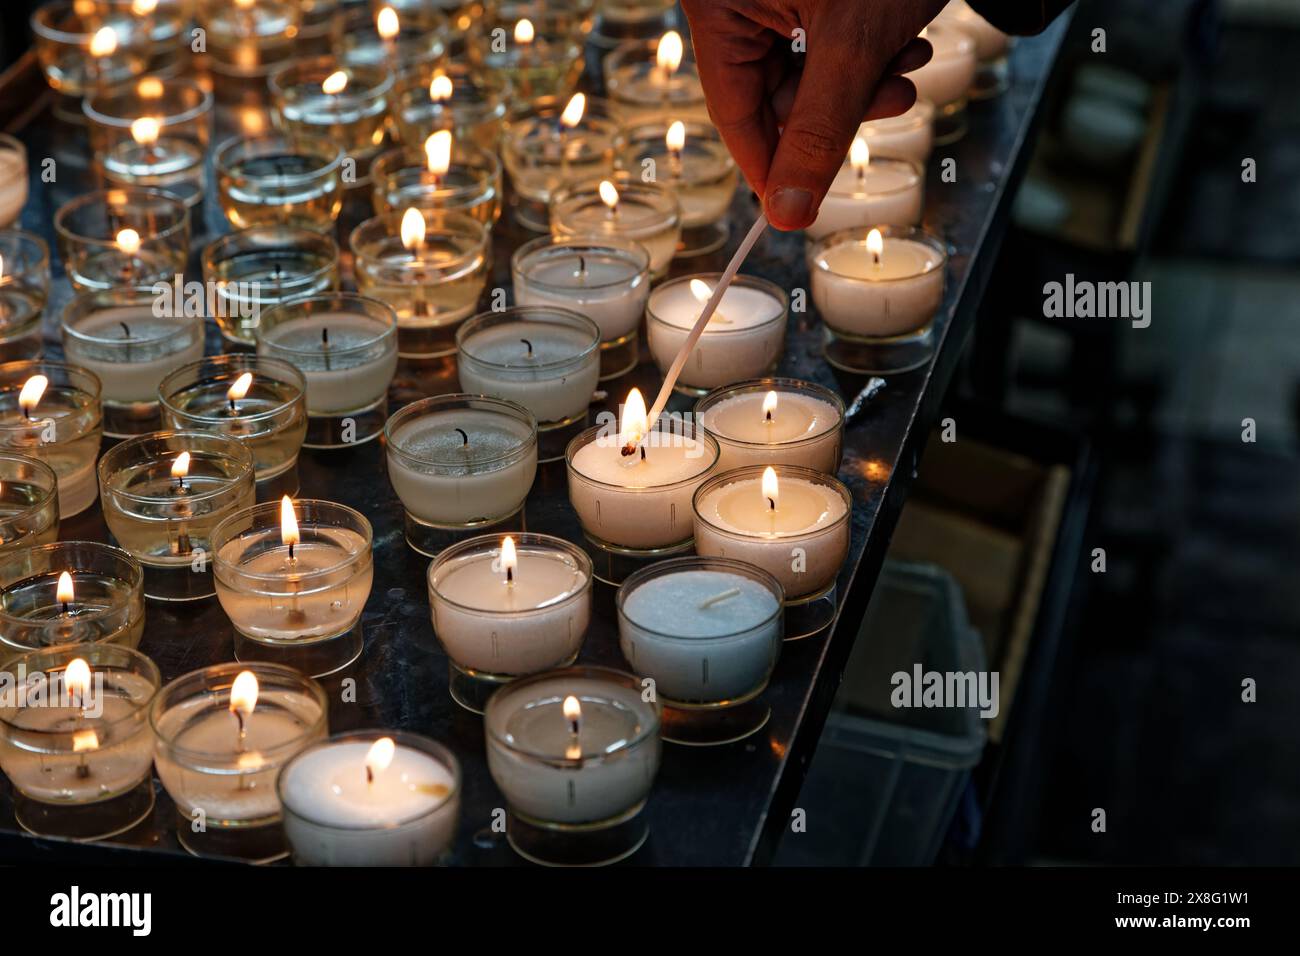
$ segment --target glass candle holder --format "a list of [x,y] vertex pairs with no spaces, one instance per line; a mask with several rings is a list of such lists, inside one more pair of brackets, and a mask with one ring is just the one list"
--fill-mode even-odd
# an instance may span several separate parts
[[302,4],[288,0],[233,0],[198,0],[196,19],[206,34],[208,64],[215,73],[238,77],[264,77],[297,54],[297,38],[302,26],[303,11]]
[[296,753],[327,735],[328,703],[322,686],[291,668],[267,663],[226,663],[191,672],[168,683],[155,697],[148,714],[154,738],[154,760],[160,781],[177,806],[176,833],[182,845],[194,855],[230,856],[257,862],[271,862],[287,855],[276,783],[281,769]]
[[15,820],[28,832],[74,840],[103,839],[126,831],[149,815],[154,804],[151,770],[154,746],[147,720],[148,708],[161,683],[159,670],[148,657],[129,648],[113,645],[63,647],[33,651],[7,663],[4,676],[13,690],[0,705],[0,766],[13,788]]
[[387,394],[398,363],[397,316],[393,309],[380,301],[348,293],[301,297],[266,310],[258,330],[258,353],[293,364],[306,379],[307,435],[303,445],[314,448],[339,448],[367,442],[381,436],[387,416]]
[[143,567],[145,596],[162,601],[186,601],[208,597],[215,593],[211,568],[211,531],[225,517],[254,503],[255,493],[252,455],[238,440],[215,434],[171,431],[142,435],[109,448],[99,463],[98,474],[104,519],[116,542],[135,557]]
[[[448,23],[441,11],[428,6],[418,9],[408,7],[403,11],[392,7],[393,15],[381,13],[385,3],[369,10],[362,6],[352,8],[347,17],[341,47],[341,58],[346,64],[391,69],[395,77],[397,91],[427,85],[435,70],[446,58]],[[396,33],[387,35],[395,27]]]
[[[295,60],[271,74],[269,84],[279,126],[291,135],[312,134],[323,135],[339,145],[347,155],[359,161],[369,160],[384,142],[388,102],[393,86],[394,76],[386,67],[349,64],[330,56]],[[358,182],[364,181],[363,171],[358,169]]]
[[168,309],[158,315],[159,296],[151,289],[115,289],[83,292],[71,299],[62,314],[62,340],[66,358],[95,374],[100,379],[104,434],[121,439],[159,428],[158,385],[166,374],[202,357],[204,348],[204,317]]
[[[667,47],[659,53],[663,36],[650,39],[621,44],[604,58],[603,69],[607,93],[617,112],[629,125],[657,121],[671,122],[677,120],[707,125],[711,123],[697,69],[688,44],[670,52]],[[679,44],[681,36],[674,34]]]
[[287,664],[315,677],[337,672],[357,659],[362,651],[361,616],[373,582],[372,529],[368,519],[351,508],[328,501],[303,499],[292,501],[296,531],[288,524],[284,501],[271,501],[238,511],[218,524],[212,533],[214,575],[218,599],[235,628],[235,655],[239,660],[265,660]]
[[600,6],[590,39],[600,47],[614,47],[632,40],[652,39],[658,37],[674,20],[675,0],[605,0]]
[[484,396],[442,395],[410,403],[389,418],[385,428],[388,477],[405,510],[406,540],[415,551],[434,558],[450,544],[476,533],[522,531],[523,506],[537,471],[537,423],[529,411],[513,402]]
[[768,377],[748,380],[715,389],[699,400],[695,407],[695,418],[720,446],[719,472],[754,464],[794,464],[833,475],[837,472],[841,456],[845,405],[838,394],[818,384],[789,378]]
[[563,96],[572,90],[581,74],[583,42],[591,26],[591,4],[543,8],[539,3],[496,2],[489,5],[471,28],[467,41],[468,61],[477,68],[499,75],[517,103],[524,103],[548,96]]
[[888,156],[909,159],[923,167],[927,164],[934,145],[934,105],[925,100],[919,99],[905,112],[897,116],[868,121],[861,124],[857,135],[863,139],[872,155]]
[[661,420],[641,443],[644,454],[623,455],[623,436],[601,424],[573,438],[565,452],[569,500],[580,521],[597,578],[615,586],[640,567],[689,550],[692,542],[691,496],[714,469],[720,452],[715,440],[689,422]]
[[9,134],[0,133],[0,229],[9,229],[19,220],[28,195],[28,175],[27,152],[22,142]]
[[205,283],[214,290],[214,316],[225,340],[237,346],[254,345],[262,311],[296,297],[319,294],[337,289],[339,282],[339,250],[332,236],[311,228],[283,225],[261,225],[228,234],[211,243],[203,250],[202,264]]
[[833,233],[810,245],[807,255],[813,298],[826,330],[826,359],[836,367],[852,371],[895,373],[917,368],[929,361],[933,350],[932,322],[942,303],[947,252],[943,241],[918,229],[889,227],[871,230],[861,227]]
[[219,434],[240,440],[252,455],[259,498],[278,500],[281,495],[296,493],[298,481],[296,464],[307,426],[305,402],[306,381],[297,368],[279,359],[246,353],[212,356],[184,366],[167,376],[159,385],[163,423],[167,429],[200,431]]
[[915,85],[918,97],[935,104],[935,144],[945,145],[960,139],[967,131],[967,117],[968,93],[975,80],[977,65],[974,40],[964,31],[947,23],[932,23],[921,33],[932,45],[932,57],[926,64],[906,75]]
[[188,208],[201,202],[204,192],[204,162],[210,136],[212,95],[195,80],[174,78],[157,85],[137,83],[87,96],[81,105],[89,124],[90,142],[97,165],[109,185],[158,187],[182,199]]
[[42,354],[41,319],[48,296],[50,279],[49,250],[44,240],[35,234],[17,230],[0,230],[0,361],[36,358]]
[[[114,644],[132,648],[138,647],[145,620],[142,569],[138,561],[123,549],[95,542],[65,541],[39,545],[0,553],[0,655],[68,644]],[[70,577],[71,585],[59,584],[65,573]]]
[[302,56],[313,56],[329,54],[341,46],[345,33],[344,0],[299,0],[301,20],[296,38],[295,47],[296,54]]
[[500,216],[502,187],[501,165],[495,154],[468,142],[455,141],[450,153],[450,164],[444,172],[435,173],[430,170],[427,156],[423,145],[394,149],[376,157],[371,167],[374,211],[378,215],[413,208],[462,212],[491,227]]
[[65,268],[75,290],[85,290],[152,285],[157,282],[169,282],[184,271],[189,252],[190,230],[189,211],[183,201],[163,190],[141,187],[115,187],[85,194],[67,202],[56,211],[53,222]]
[[591,865],[614,862],[632,855],[648,838],[648,824],[641,814],[660,763],[661,704],[644,700],[640,679],[619,671],[598,667],[572,667],[519,679],[498,690],[488,701],[484,718],[489,771],[508,803],[507,837],[512,847],[527,860],[554,865]]
[[404,213],[389,213],[364,221],[350,235],[357,287],[361,293],[387,303],[397,312],[399,353],[406,358],[424,359],[454,355],[456,326],[475,312],[491,267],[490,231],[483,223],[463,213],[419,209],[419,222],[415,222]]
[[79,513],[92,505],[96,499],[95,464],[99,451],[102,429],[99,379],[92,373],[77,366],[48,361],[17,361],[0,365],[0,447],[44,461],[58,476],[59,512],[65,518]]
[[153,17],[124,10],[99,12],[73,0],[52,0],[35,9],[30,21],[36,55],[49,86],[68,99],[56,111],[63,117],[78,123],[83,122],[78,101],[89,93],[121,84],[144,72],[150,61]]
[[573,100],[547,97],[516,106],[508,115],[501,142],[501,156],[512,187],[510,199],[516,220],[527,228],[544,233],[550,228],[547,204],[561,184],[573,179],[612,176],[619,128],[606,103],[591,97],[585,99],[580,115],[575,121],[571,112],[566,122],[564,112]]
[[16,454],[0,453],[0,553],[53,542],[58,536],[59,518],[56,474],[50,466],[38,459]]
[[578,310],[596,323],[600,330],[600,380],[609,380],[628,373],[637,364],[639,329],[650,289],[649,254],[639,242],[612,238],[596,241],[540,236],[517,248],[512,258],[514,300],[522,306],[553,306]]
[[429,565],[428,586],[434,632],[448,657],[450,693],[455,701],[472,712],[482,713],[487,700],[498,687],[518,677],[572,664],[578,656],[591,615],[592,565],[584,551],[553,536],[523,533],[511,536],[509,546],[500,535],[481,535],[447,548]]
[[[452,845],[460,818],[461,778],[460,764],[448,748],[424,736],[400,731],[376,730],[337,735],[303,749],[284,766],[276,785],[283,812],[284,830],[296,864],[302,866],[428,866],[439,862]],[[381,739],[393,744],[390,758],[384,746]]]
[[490,152],[497,149],[507,110],[505,82],[498,75],[475,69],[466,64],[448,63],[435,69],[428,83],[410,84],[398,94],[391,116],[398,137],[404,144],[421,145],[435,130],[450,129],[457,140],[471,142]]
[[[751,276],[737,274],[696,343],[677,380],[675,390],[698,397],[717,387],[764,375],[773,369],[783,353],[789,305],[785,292],[770,281]],[[646,310],[648,343],[658,368],[665,373],[673,363],[721,276],[720,272],[674,278],[653,289]]]
[[567,442],[585,427],[600,368],[599,347],[600,329],[592,320],[572,310],[551,306],[524,306],[479,314],[462,325],[457,334],[458,350],[457,367],[461,391],[509,399],[528,409],[538,422],[539,462],[562,460]]
[[761,698],[776,664],[782,642],[784,592],[779,581],[763,569],[740,561],[706,557],[683,557],[663,561],[632,574],[619,589],[616,599],[620,648],[630,668],[642,678],[651,678],[663,707],[663,739],[695,746],[730,743],[754,734],[768,722],[771,707]]
[[831,475],[792,465],[757,465],[721,472],[700,485],[693,498],[695,545],[698,555],[739,560],[766,570],[780,582],[785,592],[786,613],[785,632],[787,641],[817,633],[831,622],[836,609],[835,580],[848,554],[852,500],[847,488]]
[[[681,241],[682,227],[680,205],[672,188],[660,182],[642,182],[621,174],[606,179],[577,181],[560,186],[553,194],[549,204],[551,234],[558,238],[604,239],[614,237],[636,241],[645,246],[649,254],[651,275],[657,279],[665,275]],[[601,183],[611,183],[614,190],[602,189]]]
[[977,72],[971,88],[968,92],[971,100],[984,100],[996,97],[1006,90],[1009,84],[1008,53],[1013,39],[987,21],[964,0],[956,0],[944,7],[937,18],[939,22],[949,24],[968,34],[974,42],[977,62]]
[[218,195],[223,213],[234,229],[241,230],[256,226],[279,225],[312,229],[325,233],[331,233],[342,206],[341,168],[345,156],[337,144],[324,137],[269,132],[261,135],[236,137],[222,143],[215,152],[214,163]]
[[869,146],[858,162],[845,162],[835,176],[814,221],[804,232],[808,239],[815,240],[842,229],[883,225],[912,226],[919,224],[923,212],[924,168],[912,160],[870,155]]
[[676,254],[677,258],[697,256],[716,251],[725,244],[729,235],[728,211],[738,182],[736,165],[719,134],[711,124],[694,122],[681,124],[682,142],[676,141],[675,121],[660,120],[628,127],[624,131],[620,162],[628,172],[639,177],[647,175],[671,186],[681,207],[682,235]]

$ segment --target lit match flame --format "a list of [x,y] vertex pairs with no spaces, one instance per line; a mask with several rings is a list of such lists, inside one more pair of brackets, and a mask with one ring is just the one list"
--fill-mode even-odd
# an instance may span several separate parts
[[771,466],[767,466],[763,473],[761,481],[762,495],[767,500],[770,510],[775,511],[779,500],[779,488],[778,479],[775,471]]
[[[424,146],[428,171],[435,176],[441,176],[446,174],[450,165],[453,138],[450,130],[439,130],[430,135],[426,140]],[[419,217],[422,225],[423,218]]]
[[339,70],[326,77],[321,86],[322,92],[328,95],[336,95],[342,93],[346,88],[348,84],[348,77],[345,71]]
[[387,769],[394,759],[396,747],[392,737],[383,737],[376,740],[368,750],[365,760],[366,777],[369,784],[373,784],[375,777]]
[[138,232],[131,228],[124,228],[117,233],[115,237],[115,242],[119,250],[126,255],[133,255],[140,249],[141,243],[141,238]]
[[400,234],[403,247],[408,250],[413,250],[421,246],[425,240],[426,229],[424,217],[415,207],[407,209],[403,215],[400,226]]
[[514,30],[514,39],[516,43],[523,44],[531,44],[535,37],[535,30],[531,21],[526,18],[522,18],[516,24]]
[[585,94],[575,93],[570,99],[562,112],[560,120],[563,126],[570,129],[575,128],[584,116],[586,100]]
[[142,117],[132,122],[130,129],[132,137],[137,144],[148,146],[154,144],[158,140],[161,130],[161,122],[153,117]]
[[18,401],[21,409],[26,417],[30,417],[31,412],[35,409],[48,385],[48,377],[38,374],[29,378],[21,388]]
[[94,57],[104,57],[111,56],[118,48],[118,38],[114,29],[109,26],[104,26],[93,35],[89,48],[90,55]]
[[382,40],[391,40],[397,36],[400,31],[400,23],[398,15],[391,6],[385,6],[378,12],[376,23],[377,31]]
[[661,37],[656,49],[656,64],[663,73],[670,75],[676,72],[680,65],[684,54],[684,45],[681,35],[676,31],[670,30]]

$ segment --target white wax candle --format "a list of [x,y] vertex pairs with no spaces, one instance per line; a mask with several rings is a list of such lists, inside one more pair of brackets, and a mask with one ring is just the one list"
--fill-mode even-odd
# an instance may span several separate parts
[[950,25],[968,34],[975,41],[977,58],[981,61],[995,60],[1005,55],[1011,42],[1009,36],[990,23],[968,5],[967,0],[951,0],[935,20],[940,23]]
[[618,237],[640,242],[650,255],[650,270],[655,275],[664,275],[675,253],[680,236],[680,215],[676,209],[671,214],[659,207],[642,202],[635,196],[622,192],[615,211],[598,201],[579,206],[567,205],[562,207],[552,206],[552,231],[555,236],[574,236],[594,239]]
[[833,475],[838,468],[841,449],[841,414],[833,404],[803,393],[778,388],[773,389],[777,396],[776,407],[769,410],[765,407],[768,392],[761,390],[741,391],[711,405],[700,414],[700,424],[718,439],[720,449],[719,472],[749,465],[766,464],[795,464]]
[[946,24],[931,24],[923,33],[933,47],[933,56],[929,62],[906,75],[916,86],[918,96],[940,106],[963,101],[975,78],[977,66],[974,41],[967,33]]
[[275,325],[265,334],[259,334],[259,352],[289,361],[303,373],[307,383],[306,400],[309,414],[340,414],[370,406],[386,394],[397,366],[397,339],[392,335],[381,341],[391,326],[361,314],[321,312]]
[[573,309],[590,318],[600,327],[602,341],[612,341],[624,338],[639,327],[650,290],[647,256],[644,264],[637,262],[630,251],[615,247],[579,246],[568,252],[563,246],[540,246],[534,254],[523,257],[514,264],[514,294],[518,305],[556,306]]
[[933,129],[934,107],[929,101],[918,98],[911,108],[898,116],[864,122],[860,125],[858,135],[864,139],[872,155],[886,156],[910,159],[924,167],[933,149],[934,135]]
[[838,171],[813,223],[805,231],[809,238],[816,239],[838,230],[858,226],[873,226],[886,225],[911,226],[920,222],[923,202],[923,181],[920,169],[907,160],[892,159],[876,155],[860,171],[847,162]]
[[568,421],[585,414],[599,379],[600,365],[598,346],[589,333],[580,328],[546,321],[544,316],[535,321],[502,322],[476,329],[463,336],[460,343],[457,370],[462,391],[508,399],[526,407],[541,424]]
[[72,329],[73,335],[66,328],[63,337],[65,353],[69,361],[95,373],[101,381],[103,400],[120,403],[145,403],[158,401],[158,386],[164,377],[181,366],[202,358],[204,349],[201,317],[156,317],[150,305],[133,305],[104,308],[78,319]]
[[864,241],[851,240],[829,247],[814,257],[811,268],[813,299],[826,324],[837,331],[864,337],[890,337],[915,331],[929,325],[942,303],[944,279],[943,258],[927,244],[912,239],[885,237],[878,260]]

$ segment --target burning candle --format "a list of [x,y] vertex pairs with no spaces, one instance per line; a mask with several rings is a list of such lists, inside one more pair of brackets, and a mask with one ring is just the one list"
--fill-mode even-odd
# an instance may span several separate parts
[[447,63],[439,66],[427,84],[416,85],[401,92],[392,114],[401,142],[414,145],[423,143],[433,131],[449,129],[458,140],[472,143],[489,152],[496,152],[507,109],[506,89],[500,76],[482,71],[463,63]]
[[402,148],[387,152],[376,158],[372,166],[373,200],[376,215],[411,208],[462,211],[491,227],[499,216],[502,187],[501,166],[494,153],[470,143],[459,143],[450,130],[438,130],[429,135],[422,149]]
[[556,238],[602,239],[616,237],[640,242],[649,251],[652,276],[664,276],[676,251],[681,235],[681,215],[679,203],[671,188],[655,182],[640,182],[625,175],[600,180],[571,182],[557,189],[549,203],[551,231]]
[[395,78],[384,64],[368,65],[343,63],[329,56],[295,60],[275,71],[269,81],[272,97],[283,128],[288,132],[324,135],[341,146],[350,157],[367,161],[384,142],[388,104]]
[[[0,363],[39,357],[44,349],[41,334],[41,318],[48,296],[50,279],[48,246],[38,235],[18,230],[0,231]],[[3,157],[3,142],[0,140],[0,157]],[[0,175],[4,175],[1,161],[0,163]]]
[[695,63],[685,57],[686,49],[681,34],[670,29],[657,39],[624,43],[604,58],[603,73],[610,98],[629,124],[678,119],[707,125],[711,122]]
[[217,189],[223,213],[234,229],[241,230],[254,226],[277,224],[332,231],[342,204],[341,168],[344,160],[343,152],[337,144],[323,137],[308,135],[289,135],[274,132],[233,138],[219,145],[214,156]]
[[927,162],[934,144],[934,105],[925,100],[919,99],[905,112],[897,116],[868,121],[861,124],[858,134],[873,153],[883,156],[890,156],[909,159],[923,167]]
[[54,226],[70,282],[78,291],[169,283],[185,269],[189,248],[189,210],[180,199],[163,190],[140,187],[116,187],[80,195],[61,206],[54,215]]
[[917,96],[936,105],[935,142],[941,145],[952,142],[964,135],[966,128],[966,110],[969,91],[975,78],[977,69],[975,42],[969,34],[947,23],[933,23],[920,33],[931,45],[933,52],[931,59],[923,66],[905,75],[916,85]]
[[21,455],[0,453],[0,553],[51,542],[57,539],[59,523],[57,491],[57,477],[53,469],[41,460]]
[[695,413],[703,428],[717,440],[720,448],[719,472],[754,464],[794,464],[831,474],[837,471],[841,455],[844,403],[837,394],[816,384],[785,378],[761,378],[715,389],[697,403]]
[[847,161],[836,175],[813,224],[806,229],[806,236],[815,240],[836,231],[852,227],[885,225],[912,226],[920,222],[923,202],[923,169],[910,160],[872,156],[866,139],[858,135],[853,141]]
[[582,69],[581,58],[585,34],[590,27],[590,7],[583,11],[582,4],[542,7],[535,4],[525,5],[522,11],[515,5],[493,5],[477,17],[468,39],[467,50],[470,62],[478,68],[498,75],[513,91],[519,102],[529,102],[545,96],[562,95],[573,87]]

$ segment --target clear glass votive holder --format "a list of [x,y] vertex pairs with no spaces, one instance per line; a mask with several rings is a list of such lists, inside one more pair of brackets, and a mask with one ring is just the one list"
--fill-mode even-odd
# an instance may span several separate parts
[[144,72],[148,67],[152,50],[153,17],[120,10],[99,14],[80,0],[49,0],[32,13],[30,22],[36,56],[48,83],[62,98],[56,106],[56,114],[75,123],[85,122],[79,108],[81,98],[97,90],[119,85]]
[[[429,866],[439,863],[452,846],[459,821],[462,783],[460,764],[449,748],[424,736],[403,731],[368,730],[336,735],[303,749],[282,768],[276,787],[283,810],[284,829],[296,866]],[[386,738],[393,743],[392,762],[377,768],[371,754],[378,741]]]
[[711,123],[697,69],[688,43],[684,45],[683,55],[677,67],[669,70],[659,65],[658,50],[662,37],[656,37],[622,44],[603,58],[603,71],[607,93],[616,111],[626,123],[637,124],[652,121],[671,122],[675,120],[705,124]]
[[55,213],[53,224],[68,277],[75,290],[144,286],[170,281],[184,272],[189,253],[190,233],[189,209],[182,200],[166,191],[143,187],[114,187],[84,194],[63,204]]
[[500,688],[487,702],[484,718],[489,772],[507,801],[507,841],[525,860],[550,865],[601,865],[627,858],[643,845],[649,834],[649,825],[642,813],[661,759],[661,704],[644,700],[641,679],[610,668],[576,666],[522,678]]
[[629,41],[655,38],[673,24],[676,0],[605,0],[600,6],[590,40],[598,46],[604,48],[615,47]]
[[471,142],[493,153],[497,149],[507,110],[507,89],[500,76],[460,63],[447,63],[435,69],[428,82],[410,85],[399,93],[390,115],[399,140],[406,145],[421,145],[436,130],[450,129],[458,141]]
[[977,73],[975,42],[968,33],[949,23],[934,22],[921,33],[931,43],[932,55],[927,64],[905,75],[915,85],[918,97],[935,104],[935,145],[946,145],[961,139],[968,129],[967,109],[970,91]]
[[[148,657],[130,648],[108,644],[37,649],[7,662],[4,677],[13,690],[0,705],[0,765],[13,789],[15,821],[34,835],[84,841],[102,839],[125,832],[150,815],[155,801],[151,776],[153,741],[147,720],[148,708],[161,684],[159,669]],[[73,661],[85,663],[88,675]]]
[[214,73],[242,78],[263,77],[298,54],[298,36],[303,22],[303,4],[290,0],[258,0],[254,3],[238,0],[198,0],[196,14],[197,23],[205,30],[208,66]]
[[[232,857],[258,863],[270,863],[288,856],[276,783],[282,768],[297,752],[327,736],[328,702],[321,685],[288,666],[258,662],[218,664],[185,674],[162,687],[148,710],[153,735],[154,759],[159,779],[176,806],[176,832],[181,844],[193,855]],[[236,686],[236,679],[246,671],[256,680],[255,704],[248,700],[246,678]]]
[[592,97],[586,97],[581,116],[571,126],[562,120],[570,99],[552,96],[519,103],[508,114],[500,145],[502,161],[509,176],[511,188],[509,199],[516,221],[533,231],[546,232],[550,229],[548,205],[552,195],[562,184],[571,180],[613,176],[619,127],[606,102]]
[[[499,74],[517,104],[548,96],[564,96],[574,88],[583,68],[583,43],[591,25],[591,4],[552,5],[545,7],[536,3],[492,2],[476,20],[467,37],[468,60],[474,67]],[[528,34],[519,24],[526,19],[532,28]]]
[[[49,249],[44,240],[36,234],[18,230],[2,230],[0,234],[0,362],[37,358],[42,354],[41,318],[48,296],[50,280]],[[0,181],[0,191],[6,187]]]
[[96,165],[109,185],[160,188],[182,199],[188,208],[202,201],[205,185],[205,158],[210,136],[212,96],[196,79],[172,78],[161,84],[158,90],[147,84],[143,95],[139,83],[91,94],[82,101],[82,109],[89,123],[90,143]]
[[815,241],[833,232],[860,226],[869,228],[882,225],[917,226],[923,216],[925,171],[922,165],[911,160],[870,154],[867,164],[856,167],[849,161],[842,164],[820,206],[816,219],[804,230],[807,241]]
[[[58,475],[59,512],[65,518],[78,514],[93,504],[96,498],[95,465],[101,441],[102,423],[99,380],[92,372],[74,365],[41,360],[37,361],[18,361],[0,364],[0,447],[45,461]],[[38,375],[47,381],[35,401],[22,402],[22,389]]]
[[720,453],[716,440],[688,421],[663,418],[640,444],[644,454],[623,455],[624,443],[619,433],[607,425],[593,426],[574,438],[565,451],[569,500],[584,531],[584,546],[593,562],[595,577],[617,587],[630,573],[664,558],[689,552],[692,545],[691,497],[715,468]]
[[986,20],[963,0],[957,0],[944,7],[938,18],[939,23],[947,23],[968,34],[974,42],[977,62],[977,72],[969,93],[970,100],[985,100],[993,98],[1006,91],[1009,85],[1008,53],[1013,39]]
[[[306,382],[301,372],[291,364],[275,358],[247,353],[235,353],[208,357],[185,366],[168,375],[159,385],[164,428],[179,431],[199,431],[223,435],[241,441],[252,455],[258,499],[278,501],[281,496],[298,492],[297,460],[307,429]],[[232,397],[245,373],[252,374],[244,396]]]
[[663,709],[663,739],[680,744],[703,746],[731,743],[757,733],[770,719],[770,707],[762,698],[779,655],[783,637],[784,592],[779,581],[765,570],[744,562],[722,558],[689,556],[660,561],[627,577],[616,595],[620,649],[632,672],[652,680]]
[[109,449],[99,461],[98,475],[104,520],[117,543],[135,557],[143,567],[145,596],[159,601],[190,601],[214,595],[211,534],[216,524],[235,511],[252,506],[256,497],[252,454],[237,439],[201,432],[160,431],[126,440]]
[[[696,343],[674,386],[678,392],[696,397],[706,394],[710,389],[767,374],[775,367],[783,353],[790,305],[786,293],[772,282],[755,276],[737,275]],[[673,278],[654,288],[646,305],[647,338],[651,354],[662,373],[669,369],[694,326],[711,292],[721,280],[721,272]]]
[[299,0],[301,18],[295,44],[295,54],[301,56],[313,56],[330,54],[341,46],[345,32],[344,0]]
[[156,430],[160,425],[158,386],[164,376],[179,367],[202,358],[204,347],[204,316],[177,314],[172,308],[158,310],[159,296],[153,288],[93,290],[76,295],[63,310],[61,328],[65,357],[96,375],[100,379],[104,434],[119,439]]
[[258,353],[292,363],[306,379],[307,433],[303,446],[323,449],[349,447],[379,438],[387,417],[388,390],[398,363],[397,316],[391,307],[377,300],[349,293],[334,293],[325,295],[300,297],[266,310],[258,330]]
[[[736,559],[764,569],[780,582],[785,594],[785,640],[794,640],[816,634],[832,622],[837,607],[836,578],[846,559],[850,541],[852,498],[847,488],[832,475],[793,465],[754,465],[718,473],[699,486],[693,498],[695,549],[700,556]],[[768,505],[777,513],[793,513],[793,523],[807,522],[792,530],[783,529],[774,521],[764,525]],[[775,500],[766,496],[765,471],[769,468],[776,474],[779,492]]]
[[878,155],[909,159],[925,168],[934,145],[934,106],[926,100],[918,98],[910,109],[897,116],[863,122],[859,127],[858,136],[865,141],[872,156]]
[[600,367],[600,328],[590,319],[572,310],[553,306],[521,306],[481,313],[463,324],[457,332],[457,368],[461,391],[511,400],[528,409],[538,422],[539,462],[562,460],[568,441],[586,427],[589,406],[598,383]]
[[477,311],[478,301],[486,285],[492,261],[491,231],[481,222],[465,213],[418,209],[425,224],[422,237],[403,236],[404,213],[392,212],[364,221],[350,235],[358,291],[388,304],[397,312],[399,353],[404,358],[427,359],[454,355],[456,327]]
[[[125,550],[102,543],[83,541],[63,541],[0,552],[0,656],[66,644],[113,644],[134,648],[140,643],[145,619],[142,565]],[[72,577],[72,598],[66,601],[60,598],[59,578],[66,572]]]
[[226,342],[238,348],[254,346],[262,311],[291,299],[337,290],[339,283],[339,249],[332,235],[311,228],[288,225],[269,224],[250,227],[218,238],[202,250],[202,265],[205,284],[213,290],[214,316]]
[[238,511],[222,520],[212,531],[213,567],[217,597],[235,629],[235,657],[242,661],[267,661],[289,665],[314,677],[335,673],[353,663],[363,651],[361,616],[373,582],[372,529],[368,520],[355,510],[336,503],[312,499],[292,500],[299,539],[290,545],[282,523],[282,501],[269,501]]
[[[661,278],[666,274],[681,241],[682,229],[681,208],[673,188],[661,182],[644,182],[621,173],[602,179],[590,179],[566,183],[555,190],[549,204],[550,227],[552,235],[558,238],[580,238],[592,240],[616,237],[640,242],[648,251],[652,278]],[[603,196],[600,187],[603,182],[612,182],[617,194],[617,202],[611,207]]]
[[684,145],[670,148],[669,141],[672,120],[658,120],[625,127],[620,155],[621,166],[635,177],[650,174],[655,180],[671,185],[681,207],[682,234],[674,257],[685,258],[703,255],[716,251],[725,245],[730,233],[728,213],[738,182],[737,167],[717,130],[710,123],[692,122],[683,124],[685,132]]
[[[382,64],[373,66],[347,63],[333,56],[296,59],[275,71],[268,80],[278,125],[292,135],[310,134],[323,135],[339,145],[349,157],[359,162],[357,184],[365,182],[365,162],[375,155],[384,142],[388,105],[394,82],[393,74]],[[340,73],[346,83],[339,83]]]
[[28,195],[28,165],[26,148],[20,140],[8,134],[0,133],[0,229],[8,229],[14,226],[19,220]]
[[491,227],[499,217],[501,208],[502,178],[501,165],[495,154],[472,143],[454,140],[448,170],[438,175],[429,170],[423,144],[403,147],[388,151],[375,158],[371,167],[374,212],[379,215],[413,208],[462,212]]
[[[832,233],[809,245],[807,256],[813,301],[823,322],[826,361],[848,372],[891,374],[917,369],[931,361],[934,345],[933,321],[943,302],[947,249],[941,239],[916,228],[883,226],[875,230],[863,226]],[[873,230],[881,236],[881,254],[877,260],[871,248]]]
[[845,406],[838,394],[818,384],[790,378],[767,377],[743,381],[714,389],[696,403],[694,414],[701,426],[718,441],[721,452],[718,467],[719,472],[754,464],[793,464],[832,474],[836,474],[841,459]]
[[388,38],[381,33],[379,20],[385,4],[375,4],[371,9],[361,6],[352,7],[346,15],[340,54],[342,60],[349,65],[389,68],[394,72],[397,90],[426,85],[436,69],[446,59],[448,23],[443,13],[429,4],[419,8],[393,9],[397,17],[398,33]]
[[234,229],[241,230],[255,226],[278,225],[307,228],[326,233],[332,232],[342,206],[341,170],[345,155],[337,144],[327,138],[313,135],[293,135],[272,131],[263,134],[234,137],[219,145],[214,155],[214,165],[218,196],[223,213]]
[[503,568],[503,536],[481,535],[448,547],[430,564],[427,575],[433,630],[449,659],[449,691],[456,702],[472,712],[482,713],[489,696],[504,684],[523,676],[573,664],[578,655],[591,617],[592,565],[586,553],[571,543],[549,535],[521,533],[511,535],[515,557]]
[[0,553],[53,542],[57,539],[59,526],[57,476],[49,465],[39,459],[17,454],[0,453]]
[[514,299],[520,306],[551,306],[574,309],[594,321],[601,331],[599,380],[603,381],[623,376],[637,365],[639,330],[650,288],[649,254],[639,242],[614,238],[598,240],[558,239],[548,235],[538,237],[517,248],[511,259]]
[[511,401],[483,396],[455,394],[430,397],[408,404],[390,417],[385,427],[388,477],[405,510],[405,533],[408,544],[419,553],[434,558],[449,545],[475,534],[523,531],[523,507],[537,471],[538,453],[537,422],[528,410]]

